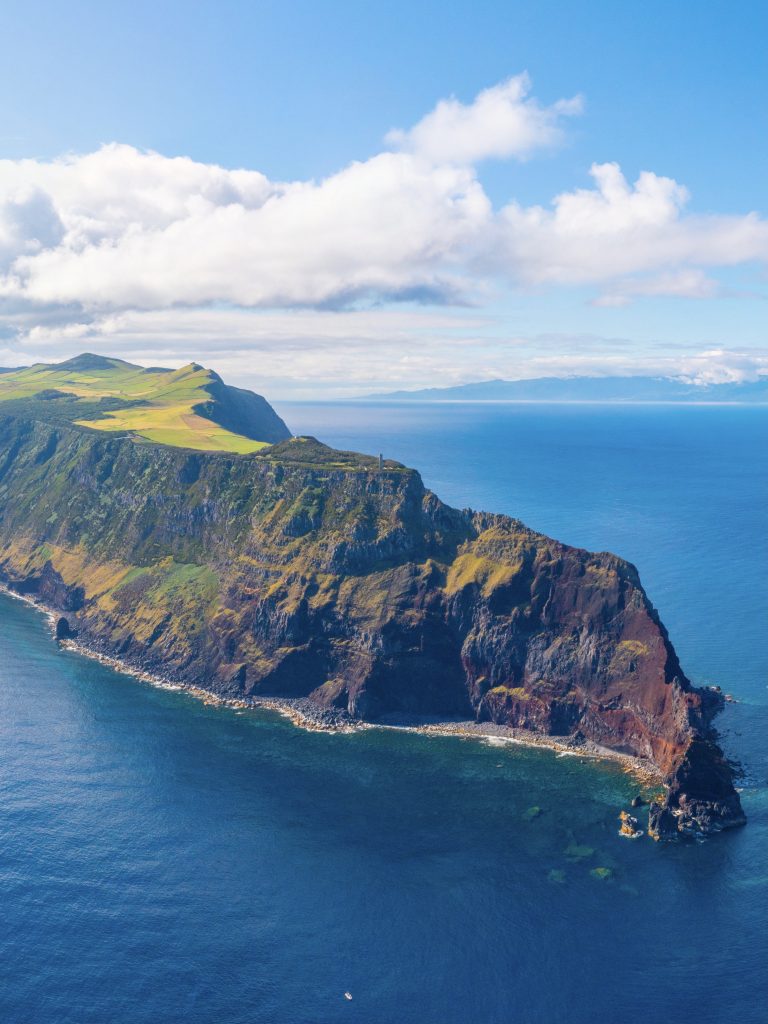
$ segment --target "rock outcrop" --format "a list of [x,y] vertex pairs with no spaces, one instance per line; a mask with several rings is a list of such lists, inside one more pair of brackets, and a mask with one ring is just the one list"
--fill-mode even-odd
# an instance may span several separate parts
[[593,744],[646,759],[662,770],[669,786],[666,801],[651,808],[651,831],[664,837],[715,832],[745,821],[729,769],[710,726],[721,701],[711,691],[692,688],[634,567],[611,553],[594,554],[558,543],[505,516],[451,509],[424,488],[418,473],[399,464],[330,449],[311,438],[294,438],[250,456],[192,452],[16,415],[0,416],[0,570],[5,581],[67,613],[67,626],[92,647],[141,668],[230,697],[270,696],[299,698],[358,719],[375,720],[392,713],[470,717]]

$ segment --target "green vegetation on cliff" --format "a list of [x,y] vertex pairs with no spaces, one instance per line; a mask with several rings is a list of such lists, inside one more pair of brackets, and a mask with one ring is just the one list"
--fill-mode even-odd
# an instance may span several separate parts
[[136,438],[189,449],[247,454],[289,437],[288,429],[260,396],[224,385],[218,375],[194,363],[175,370],[140,367],[121,360],[86,354],[60,364],[40,364],[0,374],[0,403],[9,403],[18,411],[23,409],[46,421],[61,420],[95,430],[126,433]]

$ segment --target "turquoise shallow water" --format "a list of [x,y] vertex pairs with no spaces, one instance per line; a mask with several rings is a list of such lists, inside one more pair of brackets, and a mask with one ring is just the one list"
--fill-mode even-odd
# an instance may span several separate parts
[[[209,708],[182,694],[158,690],[53,646],[41,615],[0,596],[0,1021],[83,1024],[373,1022],[621,1022],[650,1016],[670,1022],[764,1022],[768,1003],[768,866],[768,688],[766,529],[766,412],[746,409],[426,406],[282,405],[279,410],[296,432],[311,432],[336,445],[378,451],[421,467],[426,482],[451,503],[506,511],[568,542],[615,550],[635,561],[693,679],[718,682],[742,699],[721,718],[727,749],[745,765],[748,827],[700,846],[661,846],[618,839],[616,815],[636,786],[616,769],[538,751],[375,730],[345,737],[301,732],[277,716]],[[590,875],[598,865],[612,869],[607,882]]]

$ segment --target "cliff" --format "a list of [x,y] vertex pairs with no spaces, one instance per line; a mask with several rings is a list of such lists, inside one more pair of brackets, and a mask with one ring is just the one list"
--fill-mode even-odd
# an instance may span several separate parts
[[505,516],[453,510],[424,488],[418,473],[399,464],[330,449],[311,438],[293,438],[249,455],[197,452],[42,419],[0,402],[0,572],[7,583],[58,608],[86,642],[133,665],[231,697],[305,697],[322,707],[343,709],[354,719],[375,720],[394,713],[464,716],[596,744],[653,761],[668,779],[667,800],[652,807],[652,824],[658,835],[704,834],[744,822],[739,799],[710,725],[719,702],[714,692],[691,687],[633,566],[609,553],[594,554],[560,544]]

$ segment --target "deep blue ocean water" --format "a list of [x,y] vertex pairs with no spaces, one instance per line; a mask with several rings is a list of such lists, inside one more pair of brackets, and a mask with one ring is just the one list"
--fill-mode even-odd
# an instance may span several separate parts
[[[617,768],[515,747],[379,731],[340,736],[302,732],[275,715],[209,708],[182,693],[159,690],[54,646],[42,615],[0,595],[0,1023],[9,1024],[320,1024],[351,1021],[367,1024],[616,1024],[641,1019],[718,1024],[765,1024],[768,1012],[768,411],[742,408],[359,404],[281,404],[279,409],[295,432],[314,434],[337,446],[382,453],[420,468],[426,483],[451,504],[507,512],[569,543],[615,551],[636,563],[693,681],[718,683],[739,698],[720,718],[726,749],[743,762],[747,827],[696,847],[619,839],[616,814],[637,789]],[[598,866],[612,869],[607,882],[590,874]]]

